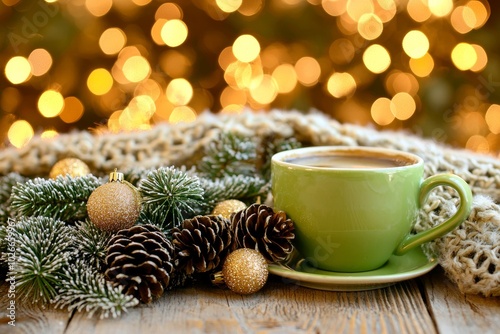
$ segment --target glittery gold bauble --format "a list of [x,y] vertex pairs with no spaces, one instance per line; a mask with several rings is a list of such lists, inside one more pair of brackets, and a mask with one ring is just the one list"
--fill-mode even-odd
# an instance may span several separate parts
[[212,215],[220,215],[224,217],[225,218],[230,219],[231,214],[235,213],[244,209],[247,207],[246,204],[238,200],[234,199],[230,199],[221,202],[216,205],[212,212]]
[[251,294],[257,292],[264,286],[267,281],[268,275],[268,269],[266,260],[258,251],[247,248],[241,248],[234,251],[227,256],[223,266],[222,273],[224,282],[228,288],[237,293],[244,294]]
[[87,211],[90,219],[100,230],[111,232],[115,232],[124,229],[129,228],[135,224],[139,216],[141,205],[141,198],[137,189],[129,183],[123,180],[123,174],[115,172],[110,174],[110,182],[100,186],[93,191],[87,202]]
[[84,162],[79,159],[75,158],[66,158],[59,161],[54,165],[50,171],[49,176],[50,178],[54,179],[59,175],[63,176],[68,175],[72,177],[77,177],[86,175],[90,173],[90,169]]

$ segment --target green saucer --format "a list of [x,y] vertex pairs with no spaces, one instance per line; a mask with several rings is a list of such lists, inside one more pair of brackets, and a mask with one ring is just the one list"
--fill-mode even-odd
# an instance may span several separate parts
[[288,279],[295,284],[315,289],[335,291],[358,291],[376,289],[388,286],[398,282],[414,278],[425,274],[432,270],[438,263],[436,257],[427,257],[420,248],[416,248],[401,256],[393,255],[384,266],[374,270],[354,273],[337,272],[333,272],[317,269],[307,265],[304,259],[296,257],[284,264],[273,264],[269,265],[269,273]]

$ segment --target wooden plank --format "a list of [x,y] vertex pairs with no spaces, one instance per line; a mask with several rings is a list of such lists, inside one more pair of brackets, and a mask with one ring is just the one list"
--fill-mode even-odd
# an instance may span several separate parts
[[129,333],[144,333],[149,334],[162,332],[175,333],[238,333],[238,322],[229,310],[226,295],[228,291],[213,287],[195,286],[168,292],[158,300],[148,305],[142,305],[130,310],[128,314],[116,319],[90,319],[84,314],[76,313],[68,327],[68,332],[74,334],[108,333],[112,332],[124,334]]
[[439,332],[443,333],[458,334],[476,333],[487,334],[499,333],[500,329],[500,297],[485,297],[478,295],[465,295],[461,293],[455,284],[445,277],[443,269],[439,268],[424,277],[425,286],[430,310],[436,322]]
[[252,333],[272,333],[276,332],[299,333],[435,333],[434,325],[427,311],[417,286],[415,282],[410,281],[382,289],[359,292],[331,292],[315,290],[277,282],[267,287],[266,291],[259,299],[241,297],[237,295],[230,295],[228,300],[233,312],[237,312],[244,321],[242,327]]
[[361,292],[331,292],[309,289],[286,283],[275,277],[257,294],[242,296],[229,291],[203,284],[170,292],[159,300],[150,305],[137,307],[119,319],[89,319],[83,314],[76,314],[68,326],[68,333],[107,333],[111,331],[119,333],[154,333],[158,332],[181,333],[373,333],[435,333],[434,324],[427,310],[415,281],[404,282],[384,289]]
[[[0,333],[20,333],[53,334],[64,333],[69,320],[72,315],[65,310],[54,310],[50,305],[46,308],[42,308],[38,306],[27,303],[21,303],[15,298],[9,298],[9,284],[0,284]],[[15,300],[15,312],[12,313],[16,318],[10,318],[11,310],[8,309],[11,300]],[[9,322],[16,325],[14,326],[10,325]]]

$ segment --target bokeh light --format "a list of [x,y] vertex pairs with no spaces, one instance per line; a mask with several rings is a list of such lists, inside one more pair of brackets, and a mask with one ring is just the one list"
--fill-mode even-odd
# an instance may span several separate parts
[[469,1],[464,5],[468,8],[472,9],[473,12],[475,17],[475,22],[474,29],[478,29],[480,28],[485,24],[489,17],[490,13],[489,9],[484,5],[488,3],[484,3],[480,1],[472,0],[474,1]]
[[391,63],[391,58],[389,52],[382,46],[378,44],[373,44],[368,47],[363,54],[363,62],[367,69],[374,73],[381,73],[388,69]]
[[172,80],[168,85],[166,91],[166,95],[168,100],[173,104],[177,106],[181,106],[186,105],[189,103],[193,96],[193,89],[190,83],[186,79],[182,78],[178,78]]
[[465,6],[459,6],[454,9],[450,18],[451,24],[456,31],[462,34],[465,34],[471,31],[475,27],[477,20],[474,12],[472,8]]
[[182,19],[183,17],[183,12],[181,8],[178,4],[167,2],[166,3],[162,3],[157,9],[155,13],[155,20],[165,19],[167,20],[178,19]]
[[180,106],[175,108],[174,109],[169,118],[169,122],[174,124],[177,123],[183,122],[185,123],[195,121],[197,116],[194,110],[191,108],[187,106]]
[[31,73],[35,76],[41,76],[47,73],[50,69],[53,63],[52,57],[48,51],[42,48],[39,48],[32,51],[29,56],[28,60],[31,66]]
[[258,56],[261,50],[260,45],[258,41],[254,36],[246,34],[247,35],[242,35],[237,38],[234,42],[232,47],[232,51],[234,55],[239,61],[244,62],[251,62],[255,60]]
[[477,54],[474,47],[468,43],[463,42],[456,45],[453,49],[451,53],[451,58],[454,64],[458,69],[463,71],[470,70],[476,64],[477,60]]
[[278,92],[278,88],[276,83],[272,76],[265,74],[261,78],[253,79],[250,85],[250,96],[257,102],[262,105],[266,105],[272,102],[276,97]]
[[47,90],[41,94],[38,100],[38,109],[42,116],[48,118],[52,118],[58,116],[62,111],[64,107],[64,99],[61,93],[57,91],[53,90]]
[[452,11],[453,7],[453,1],[451,0],[428,0],[428,4],[430,12],[434,15],[438,17],[442,17],[447,15]]
[[219,8],[223,11],[227,13],[231,13],[237,11],[241,6],[243,2],[242,0],[216,0],[216,3]]
[[48,130],[44,130],[40,135],[41,138],[46,140],[58,137],[59,133],[55,130],[51,129],[46,129]]
[[178,19],[174,19],[172,20],[168,20],[164,23],[160,33],[161,38],[164,43],[168,46],[173,47],[177,47],[184,43],[188,35],[188,29],[186,24],[182,20]]
[[485,120],[487,124],[490,131],[494,134],[500,134],[500,105],[496,104],[492,104],[487,110],[485,116]]
[[406,34],[404,38],[402,43],[403,49],[408,56],[412,58],[420,58],[424,56],[428,52],[429,48],[429,41],[426,35],[422,32],[418,30],[412,30]]
[[364,38],[368,40],[373,40],[377,38],[382,34],[383,28],[383,23],[381,19],[376,15],[372,13],[366,13],[361,16],[358,22],[358,31],[360,35]]
[[327,90],[333,97],[338,98],[347,97],[353,94],[356,89],[356,83],[353,77],[348,73],[341,73],[337,72],[332,74],[328,80],[327,85]]
[[85,6],[88,11],[93,15],[97,17],[100,17],[106,15],[110,10],[113,4],[113,0],[85,0]]
[[400,120],[406,120],[413,116],[416,109],[416,103],[412,96],[405,92],[400,92],[393,96],[391,100],[390,106],[390,110],[395,117]]
[[10,142],[14,147],[20,148],[27,144],[31,140],[34,135],[34,131],[30,123],[24,120],[18,120],[13,123],[10,127],[7,135]]
[[147,59],[141,56],[132,56],[125,61],[122,68],[123,73],[125,77],[128,81],[136,83],[141,81],[147,79],[151,72],[150,64]]
[[89,89],[93,94],[98,95],[103,95],[109,92],[113,85],[113,79],[110,73],[106,69],[102,68],[99,68],[92,71],[88,77],[87,81],[87,85]]
[[372,1],[371,0],[365,1],[356,1],[348,0],[345,6],[346,6],[346,12],[351,19],[356,22],[360,20],[362,16],[366,14],[373,13],[374,11],[374,5]]
[[381,97],[374,101],[371,107],[371,116],[375,122],[379,125],[383,126],[388,125],[394,121],[395,117],[391,110],[391,100],[385,97]]
[[321,74],[321,68],[318,62],[315,58],[306,56],[301,58],[296,62],[295,66],[295,70],[297,74],[297,78],[300,83],[305,86],[310,86],[315,85],[318,81]]
[[64,99],[64,107],[60,114],[59,113],[59,118],[64,122],[68,124],[74,123],[78,121],[83,115],[85,110],[82,102],[76,97],[71,96]]
[[298,81],[294,66],[290,64],[282,64],[273,69],[272,76],[277,85],[278,93],[284,94],[289,93],[296,87]]
[[484,137],[480,135],[472,135],[467,141],[465,147],[466,148],[468,149],[476,152],[485,154],[489,152],[490,150],[489,144],[487,139]]
[[20,84],[26,81],[30,78],[31,74],[31,66],[29,61],[27,58],[20,56],[10,58],[5,67],[5,74],[7,79],[13,84]]
[[125,45],[127,40],[126,35],[120,28],[113,27],[115,28],[109,28],[104,31],[101,35],[99,41],[99,45],[103,53],[107,55],[111,55],[118,54],[122,49]]
[[[0,121],[1,147],[12,144],[8,132],[16,121],[25,120],[46,138],[75,129],[96,129],[95,133],[145,130],[161,122],[190,122],[203,112],[240,113],[244,110],[296,109],[307,112],[316,108],[341,122],[349,122],[396,130],[406,129],[428,137],[442,130],[448,133],[441,137],[451,144],[486,153],[500,152],[499,90],[495,88],[500,53],[495,42],[498,4],[484,0],[366,0],[275,0],[271,1],[211,0],[165,2],[148,0],[115,1],[111,0],[50,1],[62,15],[30,24],[20,17],[30,18],[36,4],[21,14],[18,0],[5,0],[0,12],[6,31],[6,43],[0,44],[5,83],[0,89]],[[14,140],[18,146],[37,136],[20,134]]]
[[475,44],[471,44],[474,49],[476,56],[476,61],[474,65],[469,69],[474,72],[479,72],[483,70],[486,66],[488,62],[488,57],[486,52],[482,46]]
[[407,8],[406,8],[408,13],[413,20],[417,22],[424,22],[430,18],[432,14],[425,0],[409,0],[407,3]]
[[434,61],[432,57],[429,53],[426,53],[423,57],[419,58],[411,58],[409,61],[409,65],[411,69],[414,74],[420,77],[425,77],[429,76],[434,68]]
[[414,75],[396,70],[392,70],[388,75],[385,82],[385,87],[387,92],[392,96],[393,96],[400,92],[405,92],[411,95],[411,96],[415,96],[418,92],[419,88],[419,84],[417,80]]

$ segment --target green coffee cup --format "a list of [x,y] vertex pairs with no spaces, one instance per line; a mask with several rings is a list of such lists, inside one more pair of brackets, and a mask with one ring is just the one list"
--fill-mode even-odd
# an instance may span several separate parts
[[[296,235],[294,243],[301,256],[312,266],[328,271],[355,272],[372,270],[382,266],[393,255],[401,255],[413,248],[442,236],[454,229],[467,218],[471,210],[472,194],[469,186],[464,180],[454,174],[438,174],[423,180],[424,162],[420,157],[406,152],[380,148],[331,146],[327,147],[309,147],[279,152],[272,157],[272,191],[275,209],[284,211],[294,221]],[[456,190],[460,199],[460,204],[455,214],[440,224],[417,234],[410,234],[420,209],[431,190],[438,186],[449,186]]]

